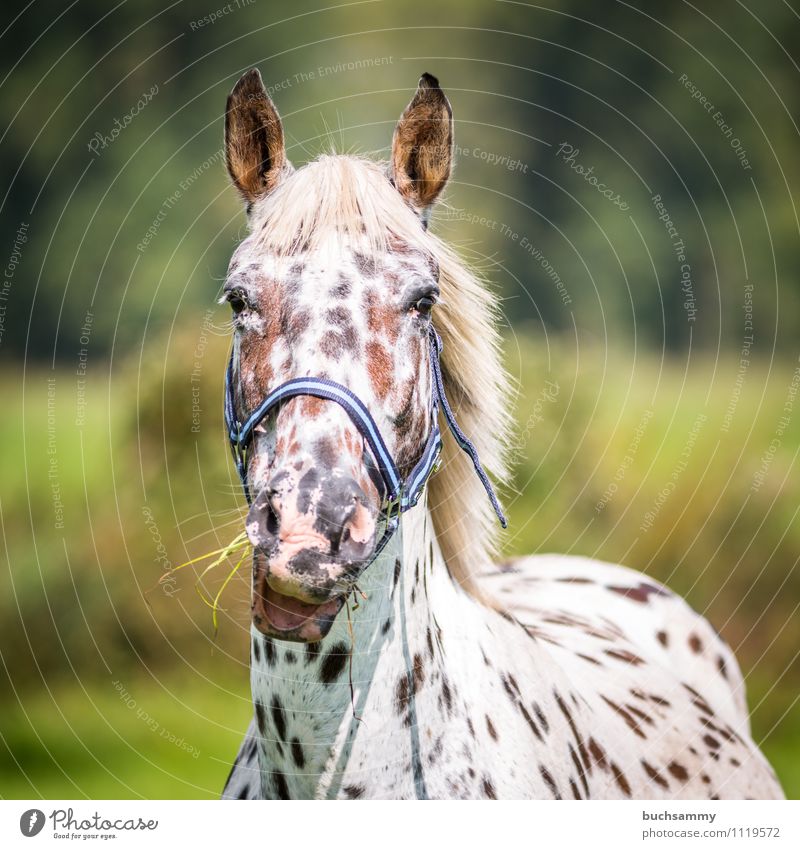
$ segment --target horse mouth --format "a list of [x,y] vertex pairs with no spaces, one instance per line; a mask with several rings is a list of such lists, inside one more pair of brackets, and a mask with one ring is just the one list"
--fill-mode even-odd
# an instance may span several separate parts
[[270,587],[267,581],[263,581],[260,591],[255,591],[252,609],[252,622],[261,633],[277,639],[298,642],[315,642],[325,637],[344,604],[345,596],[341,595],[318,604],[308,603],[281,593]]

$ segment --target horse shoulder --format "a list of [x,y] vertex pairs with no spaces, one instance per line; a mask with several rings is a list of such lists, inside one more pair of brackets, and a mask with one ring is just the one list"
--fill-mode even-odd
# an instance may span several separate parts
[[[622,655],[629,651],[667,672],[679,673],[682,682],[702,691],[731,721],[735,721],[749,731],[744,682],[734,653],[705,618],[690,607],[685,600],[651,577],[623,566],[577,556],[540,555],[522,558],[502,565],[494,575],[485,572],[483,583],[521,622],[558,634],[562,642],[570,635],[569,642],[577,648],[590,646],[597,656],[615,659],[614,647],[603,644],[617,642]],[[638,666],[634,657],[629,659],[632,666]]]
[[606,767],[608,785],[634,797],[777,796],[781,791],[766,761],[750,738],[743,679],[734,655],[707,620],[661,583],[625,567],[575,556],[543,555],[512,560],[481,576],[481,587],[492,593],[545,650],[553,663],[553,674],[565,674],[580,697],[583,727],[592,729],[594,750],[603,753],[599,766]]

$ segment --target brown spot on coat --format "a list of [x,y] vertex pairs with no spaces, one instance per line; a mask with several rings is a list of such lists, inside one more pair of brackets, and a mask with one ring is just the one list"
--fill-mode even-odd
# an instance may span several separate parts
[[632,794],[630,785],[624,773],[615,763],[611,762],[610,766],[616,783],[627,797],[631,797]]
[[328,331],[324,333],[317,343],[319,350],[327,357],[332,360],[337,361],[345,351],[354,351],[357,343],[357,336],[353,328],[349,328],[349,332]]
[[703,646],[702,642],[698,635],[694,633],[691,633],[688,639],[689,646],[693,653],[698,654],[702,653]]
[[533,703],[532,707],[537,718],[539,722],[542,726],[545,732],[545,733],[549,732],[549,723],[546,717],[538,703]]
[[442,682],[442,696],[447,712],[450,713],[452,709],[452,694],[450,686],[446,678],[444,678]]
[[402,715],[406,711],[410,697],[409,676],[404,672],[399,678],[396,686],[395,695],[395,708],[398,715]]
[[646,736],[642,730],[637,720],[624,708],[606,697],[601,695],[601,697],[606,704],[610,706],[619,716],[621,716],[630,729],[639,737],[646,738]]
[[608,763],[606,754],[603,748],[593,737],[589,737],[588,746],[589,751],[596,764],[605,772],[608,768]]
[[654,767],[649,764],[646,760],[642,759],[641,763],[649,778],[655,783],[664,789],[668,789],[669,787],[668,783],[661,773]]
[[393,366],[392,359],[386,347],[380,343],[373,340],[366,343],[366,350],[367,366],[371,381],[376,394],[379,399],[384,399],[390,391],[393,381]]
[[544,765],[540,765],[539,770],[541,776],[555,799],[561,799],[562,797],[559,791],[556,783],[552,775]]
[[608,586],[607,589],[626,598],[639,603],[649,603],[650,595],[663,596],[671,595],[665,589],[645,582],[640,582],[637,586],[633,587],[615,586]]
[[425,675],[424,662],[421,654],[417,653],[413,659],[413,687],[414,693],[418,692],[425,680]]
[[653,725],[655,721],[649,715],[635,706],[630,704],[625,703],[625,708],[630,712],[637,716],[648,724]]
[[627,663],[634,665],[639,665],[645,663],[644,659],[637,655],[625,649],[607,649],[603,652],[609,656]]
[[675,761],[671,761],[667,766],[669,773],[674,777],[683,782],[687,781],[689,777],[688,772],[684,766]]

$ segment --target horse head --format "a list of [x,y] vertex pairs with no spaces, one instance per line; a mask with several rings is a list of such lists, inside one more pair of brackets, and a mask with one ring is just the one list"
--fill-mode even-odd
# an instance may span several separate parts
[[[255,69],[241,77],[228,99],[225,129],[227,168],[246,204],[250,232],[232,256],[222,296],[232,309],[233,336],[226,413],[250,506],[245,527],[255,550],[252,622],[263,633],[285,640],[308,641],[322,639],[386,535],[402,493],[392,492],[387,462],[405,483],[427,450],[435,451],[436,411],[432,407],[434,373],[429,366],[438,339],[431,329],[431,314],[440,296],[438,265],[425,237],[428,212],[446,183],[451,168],[452,122],[450,106],[436,79],[426,74],[394,131],[390,163],[384,166],[349,156],[325,156],[296,170],[287,157],[281,120]],[[275,387],[302,387],[282,395],[263,407]],[[368,437],[371,428],[377,432],[378,449]],[[342,397],[325,395],[328,386]]]

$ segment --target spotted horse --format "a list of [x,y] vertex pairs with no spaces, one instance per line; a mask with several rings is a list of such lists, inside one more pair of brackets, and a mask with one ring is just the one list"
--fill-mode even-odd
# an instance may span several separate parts
[[628,568],[573,556],[531,556],[492,566],[500,509],[483,468],[502,484],[507,478],[510,394],[495,327],[495,298],[449,247],[428,230],[429,213],[450,175],[453,147],[452,108],[435,78],[425,73],[396,127],[387,164],[353,156],[325,155],[296,170],[287,159],[281,120],[255,69],[241,77],[227,103],[225,138],[228,171],[246,205],[250,231],[233,255],[223,291],[233,311],[233,343],[226,384],[226,423],[249,506],[245,528],[253,545],[251,675],[254,715],[222,795],[232,799],[776,798],[783,795],[776,777],[750,736],[743,680],[733,654],[708,623],[663,585]]

